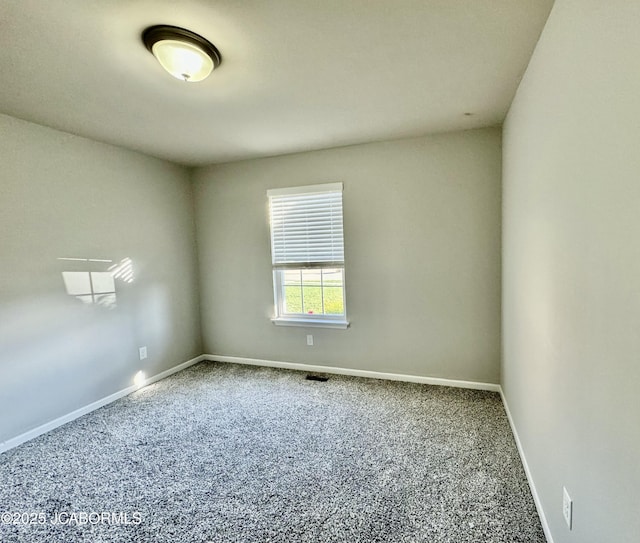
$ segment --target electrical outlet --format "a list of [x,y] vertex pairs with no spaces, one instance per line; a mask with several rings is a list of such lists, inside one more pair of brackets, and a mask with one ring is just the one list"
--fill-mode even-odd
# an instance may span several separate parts
[[309,346],[314,346],[313,335],[309,334],[308,336],[307,334],[307,345]]
[[142,360],[146,359],[147,357],[147,347],[145,346],[139,348],[139,359]]
[[563,515],[565,519],[567,525],[570,531],[572,528],[572,516],[573,502],[567,491],[565,487],[563,487]]

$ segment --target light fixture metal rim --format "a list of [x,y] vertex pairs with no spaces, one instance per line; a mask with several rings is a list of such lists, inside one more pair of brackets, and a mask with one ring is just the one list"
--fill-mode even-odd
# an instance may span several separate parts
[[221,64],[221,56],[219,51],[213,44],[203,37],[193,32],[183,28],[169,25],[154,25],[145,29],[142,34],[142,40],[146,48],[153,54],[152,46],[156,43],[163,40],[173,40],[182,41],[194,45],[204,51],[213,60],[213,68],[215,69]]

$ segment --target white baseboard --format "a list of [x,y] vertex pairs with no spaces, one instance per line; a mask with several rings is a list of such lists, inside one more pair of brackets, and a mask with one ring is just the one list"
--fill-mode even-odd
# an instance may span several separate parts
[[0,454],[43,434],[63,425],[97,409],[115,401],[143,387],[158,381],[201,361],[207,359],[205,355],[201,355],[146,379],[140,384],[127,387],[110,395],[55,419],[17,436],[0,443]]
[[533,498],[542,526],[546,538],[548,543],[554,543],[552,535],[536,488],[528,463],[512,416],[505,396],[501,386],[499,388],[500,394],[514,438],[525,472]]
[[458,380],[402,374],[379,372],[375,371],[297,363],[218,355],[204,355],[205,359],[222,362],[271,367],[301,371],[325,373],[345,375],[369,378],[445,386],[491,391],[500,392],[500,385],[496,384],[471,381]]
[[207,359],[206,355],[201,355],[171,368],[153,376],[145,380],[142,385],[135,387],[138,389],[156,382],[176,373]]

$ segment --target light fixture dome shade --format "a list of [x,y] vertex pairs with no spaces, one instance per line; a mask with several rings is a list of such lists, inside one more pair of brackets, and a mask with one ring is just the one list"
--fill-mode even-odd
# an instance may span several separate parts
[[203,80],[210,74],[214,67],[212,59],[203,51],[199,48],[195,46],[185,42],[174,40],[162,40],[155,43],[152,48],[152,52],[163,68],[173,76],[179,79],[191,82],[195,82]]
[[163,25],[157,25],[147,28],[142,35],[142,39],[148,50],[152,53],[167,72],[179,79],[190,82],[203,81],[221,62],[220,54],[214,45],[204,38],[188,30],[178,27]]

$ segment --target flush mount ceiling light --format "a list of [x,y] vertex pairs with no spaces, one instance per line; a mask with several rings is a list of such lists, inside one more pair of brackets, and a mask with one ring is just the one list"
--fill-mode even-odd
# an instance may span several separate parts
[[179,27],[164,25],[157,25],[147,28],[142,35],[142,39],[147,49],[151,52],[166,71],[176,78],[190,82],[202,81],[221,63],[220,53],[214,45],[204,38],[188,30]]

